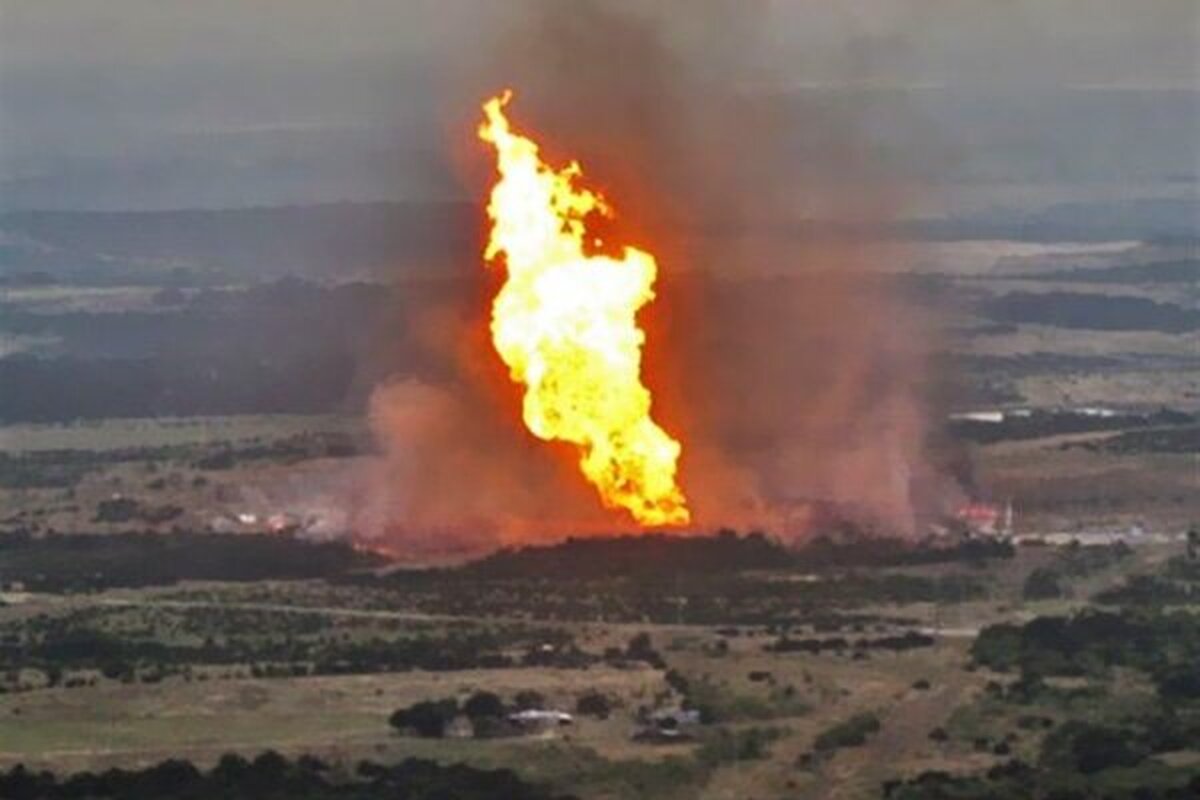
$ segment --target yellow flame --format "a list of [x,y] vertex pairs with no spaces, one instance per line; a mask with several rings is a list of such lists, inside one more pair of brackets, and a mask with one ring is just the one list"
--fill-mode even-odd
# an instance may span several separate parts
[[502,253],[508,278],[493,301],[491,328],[493,343],[514,381],[524,384],[523,417],[527,428],[540,439],[570,442],[579,448],[581,469],[608,507],[626,509],[639,523],[656,526],[685,524],[691,517],[675,477],[682,446],[651,419],[651,395],[639,376],[645,335],[636,322],[637,311],[653,298],[657,266],[652,254],[626,245],[620,258],[584,253],[585,217],[591,213],[612,214],[602,197],[576,184],[583,172],[575,161],[558,171],[540,161],[538,144],[513,130],[503,111],[512,94],[507,91],[483,104],[485,119],[477,133],[495,148],[499,177],[492,190],[487,210],[493,228],[483,257],[494,264]]

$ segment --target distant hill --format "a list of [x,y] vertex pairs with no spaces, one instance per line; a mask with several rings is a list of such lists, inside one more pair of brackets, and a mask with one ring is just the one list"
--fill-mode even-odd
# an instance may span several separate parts
[[259,280],[287,274],[342,279],[372,275],[441,274],[457,266],[473,265],[481,226],[479,208],[466,202],[432,202],[424,203],[349,203],[261,208],[133,212],[22,211],[0,214],[0,275],[39,271],[70,280],[143,279],[184,270],[224,280]]
[[1143,264],[1132,264],[1100,268],[1074,268],[1037,274],[1031,277],[1041,280],[1064,282],[1105,283],[1126,284],[1161,284],[1180,283],[1200,286],[1200,259],[1181,259]]
[[917,239],[932,240],[1007,239],[1036,242],[1074,241],[1083,242],[1130,240],[1193,243],[1200,241],[1200,199],[1162,197],[1088,202],[1059,203],[1040,208],[991,208],[981,211],[900,223],[897,227],[907,235]]
[[[0,214],[0,283],[20,281],[96,284],[169,284],[202,285],[254,282],[288,275],[333,280],[443,276],[476,268],[484,229],[482,209],[471,202],[376,202],[196,210],[103,212],[91,211],[18,211]],[[898,221],[889,226],[868,226],[844,220],[803,219],[785,223],[760,221],[760,231],[786,239],[863,238],[893,237],[916,240],[1005,239],[1036,241],[1097,241],[1117,239],[1196,241],[1200,204],[1192,200],[1161,198],[1129,201],[1062,204],[1038,209],[999,209],[942,218]],[[695,221],[693,233],[717,237],[729,234],[722,220]],[[1185,280],[1190,267],[1170,267],[1169,278],[1182,268]]]
[[1036,293],[1014,292],[991,299],[984,304],[984,311],[990,318],[1004,322],[1046,325],[1073,329],[1118,331],[1143,330],[1178,333],[1200,329],[1200,311],[1168,303],[1160,303],[1146,298],[1126,296],[1112,296],[1084,293],[1058,292]]
[[424,374],[444,367],[444,360],[426,353],[406,323],[413,311],[465,293],[455,280],[410,281],[402,284],[346,283],[330,286],[288,278],[243,289],[201,290],[159,310],[114,313],[68,310],[57,313],[38,313],[13,303],[0,303],[0,335],[35,337],[49,342],[37,355],[21,353],[0,359],[0,421],[52,422],[81,418],[240,413],[320,412],[360,407],[369,388],[388,375]]

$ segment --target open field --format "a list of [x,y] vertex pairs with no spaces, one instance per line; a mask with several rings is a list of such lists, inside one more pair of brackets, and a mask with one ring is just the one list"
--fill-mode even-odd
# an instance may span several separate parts
[[[343,534],[351,523],[346,514],[354,488],[372,468],[371,446],[358,421],[337,417],[275,417],[116,423],[65,428],[16,426],[0,430],[14,445],[0,459],[0,529],[69,532],[169,531],[174,530],[256,531],[292,527],[325,536]],[[971,448],[978,483],[995,499],[1012,501],[1023,533],[1128,529],[1134,524],[1153,532],[1180,532],[1200,517],[1200,484],[1195,451],[1185,443],[1173,451],[1117,450],[1101,444],[1120,430],[994,443]],[[1079,379],[1031,377],[1018,379],[1027,393],[1046,382],[1047,398],[1068,406],[1097,401],[1112,387],[1137,379],[1133,372]],[[1143,383],[1147,405],[1157,396],[1188,394],[1195,378],[1187,373]],[[102,511],[113,498],[126,498],[129,509],[113,514]],[[119,442],[129,434],[144,445],[120,447]]]
[[23,452],[69,450],[109,451],[189,445],[210,446],[220,443],[235,444],[239,442],[277,439],[304,433],[359,433],[362,429],[362,421],[355,417],[332,415],[286,415],[241,415],[203,417],[84,420],[69,424],[18,424],[0,427],[0,443],[6,452]]
[[[1048,694],[1035,702],[1003,699],[1014,676],[977,666],[973,640],[986,626],[1081,613],[1102,592],[1123,586],[1132,575],[1156,575],[1182,560],[1183,544],[1146,544],[1133,547],[1021,547],[1010,557],[869,568],[880,588],[926,581],[931,588],[957,576],[978,583],[983,594],[947,595],[937,602],[861,602],[838,591],[861,567],[698,575],[675,582],[689,610],[733,580],[749,580],[806,600],[757,624],[700,624],[659,620],[653,588],[638,589],[643,618],[575,619],[555,597],[628,592],[625,578],[562,583],[497,573],[451,573],[433,585],[403,575],[346,581],[205,582],[77,594],[10,594],[0,612],[0,643],[56,653],[62,672],[50,687],[39,668],[11,670],[0,700],[0,766],[22,763],[63,772],[145,766],[176,756],[209,766],[227,751],[252,757],[266,749],[348,765],[364,759],[390,764],[410,756],[516,770],[520,776],[589,798],[876,797],[884,782],[929,771],[982,772],[1014,755],[1035,761],[1047,729],[1025,724],[1028,717],[1116,724],[1132,711],[1155,706],[1155,686],[1145,673],[1129,668],[1096,671],[1067,684],[1090,691],[1087,702]],[[599,692],[611,708],[603,718],[576,713],[575,724],[538,735],[433,739],[400,734],[387,723],[393,711],[423,700],[469,697],[484,690],[507,701],[533,690],[545,707],[574,711],[581,696]],[[350,674],[322,674],[316,666],[324,649],[387,642],[393,653],[415,640],[428,647],[471,636],[478,631],[517,660],[483,669],[454,666],[418,670],[406,665],[348,667]],[[673,744],[633,740],[648,710],[677,707],[681,700],[703,709],[710,719]],[[99,670],[69,659],[66,642],[100,634],[115,642],[155,642],[158,650],[128,649],[129,668]],[[464,614],[427,612],[463,590],[494,598],[501,587],[515,599]],[[825,745],[840,724],[867,715],[879,728],[858,745]],[[1032,574],[1046,570],[1058,576],[1056,596],[1030,600]],[[574,660],[558,666],[536,655],[540,641]],[[893,649],[889,635],[933,635]],[[1174,764],[1200,756],[1200,745],[1171,755]],[[521,589],[530,580],[540,595]]]
[[[22,764],[61,775],[116,767],[139,770],[180,757],[220,772],[226,754],[317,757],[343,785],[363,760],[391,766],[411,757],[513,770],[520,778],[589,800],[880,797],[1022,797],[1065,782],[1178,789],[1200,762],[1200,726],[1189,684],[1168,669],[1191,646],[1190,627],[1173,613],[1196,614],[1200,595],[1182,536],[1200,520],[1195,414],[1200,410],[1200,335],[1189,323],[1195,288],[1161,267],[1191,258],[1186,247],[1122,242],[953,241],[879,250],[888,270],[928,302],[945,329],[946,379],[959,382],[950,411],[1011,411],[1016,422],[958,438],[972,467],[967,496],[1013,508],[1013,533],[1034,545],[947,538],[936,543],[832,542],[795,554],[750,537],[678,552],[646,540],[641,554],[583,550],[544,561],[522,553],[432,573],[393,570],[336,542],[353,528],[354,491],[379,457],[364,417],[342,412],[349,370],[335,358],[327,376],[312,375],[309,321],[330,313],[315,342],[340,341],[338,359],[360,357],[348,331],[388,305],[436,303],[452,286],[276,284],[169,292],[158,287],[43,287],[9,291],[13,347],[51,354],[44,374],[13,372],[21,380],[76,379],[76,355],[102,363],[92,376],[97,404],[13,405],[11,420],[91,419],[0,428],[0,564],[0,770]],[[1039,652],[1038,628],[1096,618],[1155,651],[1164,669],[1151,668],[1111,643],[1082,664]],[[480,694],[495,695],[506,713],[529,705],[573,714],[572,725],[527,730],[463,711]],[[453,704],[440,738],[394,723],[394,713],[424,704]],[[1100,769],[1071,760],[1077,742],[1109,735],[1134,744]],[[182,372],[159,384],[162,363],[142,360],[157,339],[189,346],[167,360]],[[230,338],[267,324],[278,334],[256,352],[231,351]],[[1178,635],[1158,654],[1151,633],[1165,624]],[[213,387],[189,382],[208,371],[222,378],[211,396],[190,402]],[[1098,302],[1105,330],[1078,314]],[[1162,330],[1155,309],[1170,311],[1179,330]],[[155,399],[123,389],[147,377]],[[114,384],[107,373],[116,362],[130,367]],[[1023,650],[1005,648],[1030,628]],[[176,339],[181,320],[197,329]]]
[[987,446],[979,461],[982,479],[999,496],[1013,498],[1019,512],[1019,529],[1028,533],[1083,532],[1091,530],[1128,531],[1135,526],[1151,532],[1180,532],[1200,518],[1200,471],[1195,453],[1133,452],[1119,455],[1085,447],[1102,443],[1112,434],[1084,434],[1018,442],[1005,442]]
[[[45,531],[196,530],[260,530],[299,527],[333,533],[344,532],[345,517],[335,500],[361,467],[357,457],[371,447],[361,418],[332,415],[249,415],[241,416],[82,421],[69,425],[13,425],[0,428],[0,505],[5,511],[0,527]],[[128,508],[115,514],[102,512],[105,503],[120,498]]]
[[744,2],[680,0],[317,2],[0,2],[0,800],[1200,800],[1200,3],[1190,0]]
[[[405,753],[436,755],[437,743],[399,739],[387,726],[387,717],[395,708],[432,696],[465,694],[483,687],[506,694],[534,687],[552,700],[569,698],[585,689],[598,689],[631,701],[648,700],[660,676],[650,670],[608,670],[601,668],[584,673],[567,670],[498,670],[276,679],[223,679],[128,686],[54,690],[4,697],[0,713],[0,758],[8,765],[19,761],[59,769],[97,768],[109,764],[146,765],[176,754],[206,762],[232,751],[253,755],[267,747],[296,754],[307,752],[353,759]],[[614,720],[607,722],[583,721],[571,734],[570,741],[582,747],[597,747],[613,756],[629,752],[627,724]],[[483,763],[498,744],[511,751],[513,742],[467,742],[438,757],[453,758],[459,753],[473,755]]]

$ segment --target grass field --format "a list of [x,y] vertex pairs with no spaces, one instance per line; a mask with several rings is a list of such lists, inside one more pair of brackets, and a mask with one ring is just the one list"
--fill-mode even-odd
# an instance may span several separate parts
[[[1014,757],[1036,764],[1049,732],[1028,719],[1115,725],[1158,702],[1149,676],[1126,668],[1056,684],[1025,707],[1002,696],[1015,677],[974,666],[970,649],[982,628],[1089,609],[1095,596],[1135,575],[1156,575],[1184,549],[1177,537],[1200,518],[1196,453],[1104,448],[1111,431],[970,446],[977,479],[997,501],[1013,498],[1016,534],[1080,536],[1139,528],[1153,534],[1121,554],[1104,547],[1018,547],[1014,557],[905,566],[737,574],[755,590],[798,578],[815,592],[789,608],[768,591],[760,605],[689,604],[689,613],[720,608],[743,623],[677,625],[676,607],[651,600],[669,591],[651,577],[612,576],[574,585],[536,581],[433,585],[312,579],[192,583],[61,595],[9,592],[0,596],[0,643],[12,664],[29,645],[82,630],[117,640],[206,653],[209,662],[159,664],[152,653],[125,671],[71,670],[55,685],[35,669],[0,672],[0,768],[22,763],[59,772],[145,766],[173,757],[211,766],[226,752],[316,754],[347,774],[363,758],[389,764],[413,756],[486,768],[503,767],[588,800],[877,797],[884,782],[929,771],[981,773]],[[143,508],[179,507],[179,515],[151,529],[250,531],[278,509],[313,518],[345,506],[344,490],[373,457],[361,418],[284,415],[115,421],[92,424],[0,427],[4,454],[39,468],[39,453],[84,453],[83,468],[67,485],[0,489],[4,526],[19,530],[115,533],[146,528],[145,520],[102,521],[97,512],[112,497],[134,498]],[[483,689],[510,701],[521,691],[537,690],[547,706],[573,711],[581,695],[598,690],[614,707],[605,719],[577,715],[575,725],[532,737],[425,739],[398,733],[387,722],[393,711],[422,700],[463,699]],[[375,659],[423,638],[441,647],[480,633],[510,642],[503,668],[425,671],[400,660],[375,673],[359,665],[351,675],[318,670],[316,664],[366,647]],[[1017,377],[1022,392],[1053,405],[1087,401],[1118,390],[1127,398],[1178,400],[1197,388],[1186,370],[1158,382],[1126,370],[1107,375]],[[686,742],[634,741],[648,710],[677,707],[685,697],[716,715]],[[940,581],[982,588],[932,602],[893,604],[847,596],[838,586],[879,587],[901,575],[935,588]],[[522,661],[539,637],[578,648],[587,657],[570,668]],[[824,749],[831,732],[867,714],[879,725],[861,744]],[[933,645],[898,651],[859,646],[864,639],[917,633],[933,635]],[[1039,569],[1056,574],[1062,592],[1047,599],[1027,600],[1029,577]],[[851,640],[843,646],[814,652],[772,649],[783,637]],[[611,658],[641,634],[647,634],[662,664]],[[1180,353],[1151,334],[1129,334],[1125,345]],[[1185,748],[1162,757],[1162,764],[1200,764],[1200,753]],[[324,436],[341,437],[361,448],[328,456]],[[1086,349],[1086,344],[1063,332],[1055,347]],[[683,585],[721,589],[733,575]],[[785,627],[745,619],[787,614]],[[263,669],[300,664],[311,674]],[[332,532],[344,518],[327,517],[322,523]],[[33,619],[34,638],[19,633]],[[292,654],[275,665],[272,651]]]
[[[1084,608],[1092,594],[1133,574],[1157,570],[1181,545],[1148,543],[1115,562],[1048,547],[1021,548],[1016,556],[971,569],[989,586],[986,598],[964,602],[873,606],[857,609],[869,619],[908,621],[855,623],[862,636],[909,627],[935,632],[934,645],[896,653],[852,648],[818,654],[770,650],[780,633],[760,626],[715,627],[634,623],[559,623],[585,651],[602,652],[645,632],[666,663],[661,669],[642,664],[564,669],[545,667],[268,678],[252,677],[248,665],[202,666],[149,683],[106,680],[72,688],[34,688],[0,695],[0,766],[21,763],[63,771],[147,765],[172,756],[209,764],[230,750],[250,756],[269,748],[291,755],[314,754],[340,765],[367,758],[386,763],[412,755],[485,767],[504,766],[590,799],[740,797],[863,798],[876,796],[883,781],[928,770],[981,771],[1012,754],[1035,757],[1044,731],[1023,728],[1019,717],[1037,714],[1056,719],[1112,720],[1154,699],[1144,675],[1119,670],[1096,685],[1101,694],[1022,709],[993,698],[990,685],[1008,678],[971,666],[970,643],[981,626],[1003,620],[1022,620]],[[86,614],[111,633],[182,642],[179,615],[186,609],[225,610],[204,618],[245,634],[242,614],[256,613],[265,636],[286,617],[321,618],[320,628],[352,640],[391,631],[446,634],[487,621],[415,613],[390,591],[307,581],[240,585],[211,583],[73,596],[34,595],[0,609],[0,623]],[[579,715],[575,724],[546,736],[490,739],[422,739],[399,735],[386,723],[390,712],[419,700],[466,696],[480,689],[511,698],[524,689],[539,691],[546,706],[571,710],[583,692],[598,691],[612,699],[613,712],[604,720]],[[666,669],[690,683],[690,695],[715,710],[720,724],[703,729],[697,743],[653,744],[633,741],[639,707],[670,706],[673,686]],[[881,728],[861,746],[816,752],[813,744],[832,727],[864,712],[877,716]],[[1042,601],[1023,600],[1024,581],[1034,569],[1050,567],[1068,575],[1069,596]],[[949,564],[891,569],[918,577],[951,574],[964,567]],[[737,745],[767,735],[759,749]]]
[[83,420],[70,424],[19,424],[0,426],[0,443],[7,452],[56,450],[81,450],[102,451],[118,449],[167,447],[178,445],[208,445],[225,442],[232,443],[251,439],[268,440],[309,432],[341,432],[356,433],[362,430],[362,418],[336,415],[232,415],[212,417],[150,418]]

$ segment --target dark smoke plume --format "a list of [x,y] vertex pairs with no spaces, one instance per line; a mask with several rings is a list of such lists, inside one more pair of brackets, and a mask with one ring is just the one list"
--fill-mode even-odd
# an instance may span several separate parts
[[[580,160],[589,183],[604,190],[618,212],[610,238],[649,248],[661,262],[657,299],[643,315],[648,332],[645,373],[656,397],[655,414],[683,443],[682,481],[701,529],[756,526],[793,539],[811,532],[816,503],[831,503],[886,532],[908,535],[956,499],[955,486],[932,468],[926,450],[927,322],[905,303],[885,271],[902,255],[879,235],[910,199],[863,139],[871,94],[800,92],[756,85],[761,53],[768,46],[767,4],[705,2],[647,3],[547,2],[519,5],[524,12],[488,46],[480,64],[457,75],[447,96],[483,98],[506,86],[516,91],[511,115],[544,142],[549,161]],[[629,529],[632,525],[602,508],[563,450],[536,441],[520,428],[517,389],[508,383],[486,338],[487,302],[496,280],[478,265],[478,293],[423,325],[431,344],[455,369],[442,383],[399,383],[380,387],[371,400],[371,418],[386,451],[363,527],[401,550],[455,551],[578,533]],[[456,141],[453,155],[482,199],[491,176],[485,148]]]

